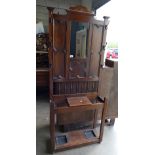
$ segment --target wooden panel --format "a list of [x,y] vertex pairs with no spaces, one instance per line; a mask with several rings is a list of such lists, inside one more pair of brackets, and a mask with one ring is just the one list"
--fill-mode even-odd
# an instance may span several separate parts
[[74,78],[78,76],[81,77],[86,77],[86,74],[87,70],[86,72],[87,63],[86,65],[87,59],[73,58],[75,59],[70,59],[70,68],[69,72],[70,70],[69,74],[70,78]]
[[114,116],[114,118],[118,117],[118,62],[114,62],[114,69],[113,67],[114,73],[113,71],[112,86],[110,91],[109,102],[110,104],[108,106],[107,116],[113,118]]
[[[50,41],[49,46],[48,52],[49,66],[49,90],[50,94],[49,92],[50,98],[51,99],[53,92],[53,80],[52,82],[53,74],[53,67],[52,69],[53,65],[52,67],[53,63],[53,55],[52,51],[53,47],[53,20],[51,17],[51,12],[50,11],[48,12],[49,16],[49,20],[48,18],[49,22],[48,30],[49,32],[49,43]],[[52,23],[50,23],[51,21]]]
[[89,93],[77,94],[73,94],[63,95],[65,94],[59,95],[53,95],[53,99],[56,104],[59,104],[67,102],[66,97],[70,97],[81,96],[86,96],[91,100],[95,98],[96,98],[97,94],[97,92],[91,92],[93,93]]
[[[101,58],[100,56],[101,48],[103,37],[103,26],[104,22],[94,20],[93,14],[86,12],[86,13],[67,10],[67,15],[52,14],[49,10],[49,26],[50,42],[51,44],[49,48],[50,78],[50,96],[51,112],[50,110],[51,138],[52,150],[61,150],[75,147],[97,142],[101,142],[102,138],[105,116],[106,105],[103,100],[99,99],[97,95],[99,79],[99,66]],[[92,139],[86,138],[81,131],[71,132],[67,133],[68,139],[68,143],[62,145],[58,145],[54,146],[55,138],[55,127],[61,127],[73,125],[77,125],[75,129],[80,129],[79,123],[82,123],[82,126],[88,124],[90,128],[94,128],[97,121],[97,110],[101,110],[102,116],[101,120],[101,124],[100,131],[101,135],[98,135]],[[89,30],[88,30],[86,54],[82,54],[82,57],[72,54],[71,45],[71,24],[72,20],[80,22],[89,22]],[[75,104],[77,105],[77,96],[87,96],[91,103],[83,106],[79,105],[78,101],[78,106],[72,106],[72,104],[69,105],[67,101],[67,97],[75,97],[76,101]],[[71,58],[77,58],[77,60],[72,61]],[[80,49],[86,49],[85,48],[78,48]],[[72,128],[68,129],[72,131]],[[82,41],[83,43],[86,41]],[[60,133],[61,131],[57,131]]]
[[69,113],[59,114],[56,116],[58,117],[57,122],[58,125],[65,125],[72,124],[85,123],[89,121],[91,123],[92,123],[94,115],[94,111],[92,110],[91,110],[84,112],[78,111],[78,113],[74,112],[72,112],[70,111]]
[[56,77],[60,76],[64,77],[65,73],[64,74],[65,70],[65,55],[62,51],[60,52],[54,52],[54,57],[53,64],[54,68],[53,69],[53,73],[54,77]]
[[107,97],[108,100],[109,98],[110,92],[112,83],[113,73],[113,68],[105,67],[103,68],[101,68],[100,71],[99,83],[98,94],[101,98]]
[[93,25],[92,40],[92,44],[91,53],[90,68],[89,75],[93,75],[98,76],[99,69],[100,59],[101,44],[102,40],[102,28],[104,27],[100,26],[99,26],[95,24]]
[[99,78],[95,76],[95,77],[90,76],[88,77],[83,77],[85,78],[80,77],[72,78],[73,79],[61,78],[57,78],[52,81],[55,82],[80,82],[78,81],[83,82],[88,82],[86,81],[91,82],[93,81],[94,82],[99,80]]
[[[89,103],[84,106],[70,106],[70,108],[67,104],[63,106],[61,106],[57,108],[56,109],[57,114],[58,112],[57,118],[57,122],[59,125],[74,124],[75,122],[78,123],[82,123],[86,122],[85,123],[89,121],[91,125],[92,121],[93,123],[95,112],[95,110],[100,109],[102,109],[103,105],[103,103],[99,103],[99,101],[97,104],[97,102],[93,104],[87,99],[87,100]],[[81,97],[72,97],[67,99],[71,99],[73,102],[74,105],[74,101],[76,100],[76,102],[80,99],[81,99]],[[84,97],[82,96],[83,99]],[[74,98],[76,99],[75,100],[74,100]],[[59,104],[61,104],[60,102]],[[75,104],[77,105],[76,103]]]
[[65,75],[65,60],[66,44],[66,23],[65,21],[61,21],[57,20],[54,19],[53,24],[53,42],[52,46],[53,58],[53,77],[57,77],[60,76],[64,77]]
[[98,85],[98,81],[82,81],[78,80],[80,81],[74,81],[54,82],[53,85],[54,86],[53,89],[53,94],[59,94],[57,95],[64,94],[71,94],[82,93],[93,92],[97,92]]
[[118,117],[118,62],[111,62],[110,65],[113,64],[112,66],[114,66],[114,67],[105,67],[101,69],[100,70],[99,87],[98,91],[98,95],[102,98],[106,97],[108,100],[108,104],[106,116],[108,118],[114,118]]
[[89,99],[85,96],[80,96],[82,97],[67,97],[67,99],[69,106],[81,106],[85,105],[92,104]]
[[53,45],[55,49],[60,50],[64,50],[65,46],[66,34],[65,36],[66,32],[66,22],[58,21],[59,20],[54,20],[54,29],[53,33],[54,31],[54,36]]
[[93,122],[95,113],[95,110],[99,109],[103,109],[102,108],[104,104],[102,103],[94,103],[96,104],[91,104],[83,106],[77,106],[67,107],[69,106],[64,107],[60,107],[55,109],[55,111],[58,115],[57,123],[60,125],[72,124],[76,123]]
[[101,109],[103,107],[103,103],[94,103],[96,104],[92,104],[83,106],[76,106],[70,107],[68,106],[56,108],[55,111],[57,113],[64,113],[73,112],[77,112],[82,111],[80,112],[85,111],[94,110]]

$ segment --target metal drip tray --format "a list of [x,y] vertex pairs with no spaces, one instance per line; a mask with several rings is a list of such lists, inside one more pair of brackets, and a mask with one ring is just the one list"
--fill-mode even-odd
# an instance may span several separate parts
[[96,137],[96,136],[93,130],[88,130],[90,131],[84,131],[84,134],[87,139],[91,138]]
[[60,145],[64,144],[68,142],[67,136],[65,135],[61,135],[63,136],[57,136],[56,139],[56,144]]

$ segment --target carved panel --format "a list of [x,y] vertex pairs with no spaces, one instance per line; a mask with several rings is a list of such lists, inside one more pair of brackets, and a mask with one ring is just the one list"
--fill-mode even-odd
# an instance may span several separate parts
[[56,77],[60,76],[64,77],[65,73],[64,74],[65,70],[65,53],[62,51],[58,51],[60,52],[56,52],[54,53],[53,68],[53,73],[54,77]]
[[101,42],[102,40],[102,31],[103,27],[101,26],[93,25],[92,36],[92,42],[91,53],[90,68],[89,75],[93,76],[95,76],[93,75],[98,76],[99,67],[100,59]]
[[70,78],[81,77],[85,77],[86,75],[86,59],[70,59],[70,64],[69,73],[70,75],[69,76]]
[[57,93],[57,95],[64,94],[71,94],[84,93],[93,92],[97,92],[98,85],[98,81],[67,81],[65,82],[54,82],[53,92],[56,96]]
[[64,50],[65,46],[65,44],[66,38],[65,40],[66,36],[66,22],[62,21],[54,20],[54,24],[53,22],[54,26],[54,30],[53,33],[54,33],[53,48],[56,50]]
[[66,57],[65,59],[66,43],[66,23],[65,21],[61,21],[54,19],[53,26],[53,50],[52,48],[53,54],[53,78],[60,76],[63,77],[65,76],[65,61]]

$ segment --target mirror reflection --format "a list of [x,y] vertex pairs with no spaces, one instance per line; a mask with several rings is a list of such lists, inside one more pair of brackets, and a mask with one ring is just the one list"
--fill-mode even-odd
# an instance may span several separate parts
[[74,77],[79,78],[86,77],[87,72],[88,68],[87,61],[88,56],[87,47],[88,36],[89,28],[89,24],[87,23],[81,23],[76,21],[72,21],[71,26],[71,35],[70,52],[70,77]]
[[72,21],[71,28],[71,37],[70,52],[70,57],[85,58],[86,58],[87,52],[87,39],[88,27],[89,27],[88,23],[81,23],[76,21]]

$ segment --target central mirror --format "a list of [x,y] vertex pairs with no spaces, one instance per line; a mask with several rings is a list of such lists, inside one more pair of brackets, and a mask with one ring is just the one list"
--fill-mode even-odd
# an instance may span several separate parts
[[70,77],[73,78],[82,78],[86,77],[88,69],[88,47],[87,49],[88,42],[89,24],[90,23],[85,23],[74,21],[72,21],[71,24],[71,30],[70,53]]

